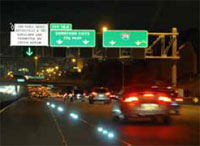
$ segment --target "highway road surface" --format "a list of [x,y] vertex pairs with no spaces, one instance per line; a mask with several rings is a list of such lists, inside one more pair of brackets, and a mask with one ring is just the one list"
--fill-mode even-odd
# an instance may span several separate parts
[[[27,97],[20,100],[12,104],[7,108],[1,111],[1,117],[0,121],[1,127],[1,145],[127,145],[140,146],[144,145],[181,146],[195,146],[200,145],[200,107],[189,105],[182,106],[180,115],[172,115],[172,121],[170,125],[157,124],[147,119],[141,119],[119,124],[112,121],[111,114],[111,109],[114,104],[106,105],[99,103],[92,105],[86,102],[79,102],[71,103],[58,100],[54,101],[45,99],[43,100]],[[52,109],[51,104],[47,106],[47,101],[56,105]],[[57,110],[60,106],[63,110]]]

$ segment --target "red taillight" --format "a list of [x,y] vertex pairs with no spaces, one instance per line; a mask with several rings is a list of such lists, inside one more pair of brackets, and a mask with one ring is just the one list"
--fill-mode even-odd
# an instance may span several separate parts
[[105,94],[106,96],[110,96],[110,92],[106,92]]
[[124,99],[124,102],[135,102],[139,101],[138,97],[132,96],[130,97],[128,97]]
[[83,96],[86,96],[86,93],[83,93]]
[[97,93],[96,92],[92,92],[92,96],[97,96]]
[[171,102],[171,98],[164,96],[159,96],[158,100],[164,102]]

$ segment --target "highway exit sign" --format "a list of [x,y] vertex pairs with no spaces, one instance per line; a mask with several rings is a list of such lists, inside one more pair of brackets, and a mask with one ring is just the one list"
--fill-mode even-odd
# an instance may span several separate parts
[[148,46],[148,31],[142,31],[136,30],[138,31],[132,30],[107,30],[103,32],[103,47],[108,48],[122,47],[127,48],[147,48]]
[[53,23],[51,24],[50,25],[50,31],[63,30],[72,30],[72,24],[68,23]]
[[66,30],[62,31],[50,31],[50,46],[53,47],[95,47],[95,30]]

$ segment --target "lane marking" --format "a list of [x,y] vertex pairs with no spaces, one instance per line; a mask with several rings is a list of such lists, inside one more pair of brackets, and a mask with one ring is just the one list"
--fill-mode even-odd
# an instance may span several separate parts
[[[80,121],[95,129],[95,126],[92,124],[91,124],[85,120],[81,118]],[[118,139],[119,141],[128,146],[134,146],[132,144],[128,143],[128,142],[123,140],[119,138]]]
[[121,139],[118,140],[128,146],[133,146],[133,145]]
[[[96,129],[96,126],[83,119],[80,117],[79,116],[79,120],[90,127],[94,129]],[[130,146],[134,146],[128,142],[123,140],[123,139],[118,138],[119,141],[125,145]],[[70,114],[65,113],[67,114],[65,114],[66,116],[66,117]],[[50,110],[52,111],[51,108]],[[62,132],[61,129],[60,131]],[[53,114],[53,113],[52,112],[52,114]],[[54,115],[54,117],[55,117],[55,116]],[[56,119],[56,121],[57,121],[57,120]],[[59,125],[59,124],[58,123],[58,125]],[[62,135],[63,135],[63,134],[62,133]]]
[[19,99],[18,100],[13,102],[2,109],[0,110],[0,114],[7,110],[8,109],[13,106],[17,103],[21,101],[26,99],[28,97],[23,97]]
[[62,143],[66,146],[67,146],[67,143],[64,135],[62,131],[56,118],[52,110],[50,109],[51,114],[56,126],[62,140]]

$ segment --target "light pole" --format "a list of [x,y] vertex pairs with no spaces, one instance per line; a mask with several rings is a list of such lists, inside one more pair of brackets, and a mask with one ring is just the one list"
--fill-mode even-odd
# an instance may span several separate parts
[[35,69],[35,76],[37,73],[37,68],[38,60],[38,56],[36,56],[34,57]]
[[125,62],[121,61],[122,65],[122,91],[124,88],[125,79],[124,70],[124,63]]

